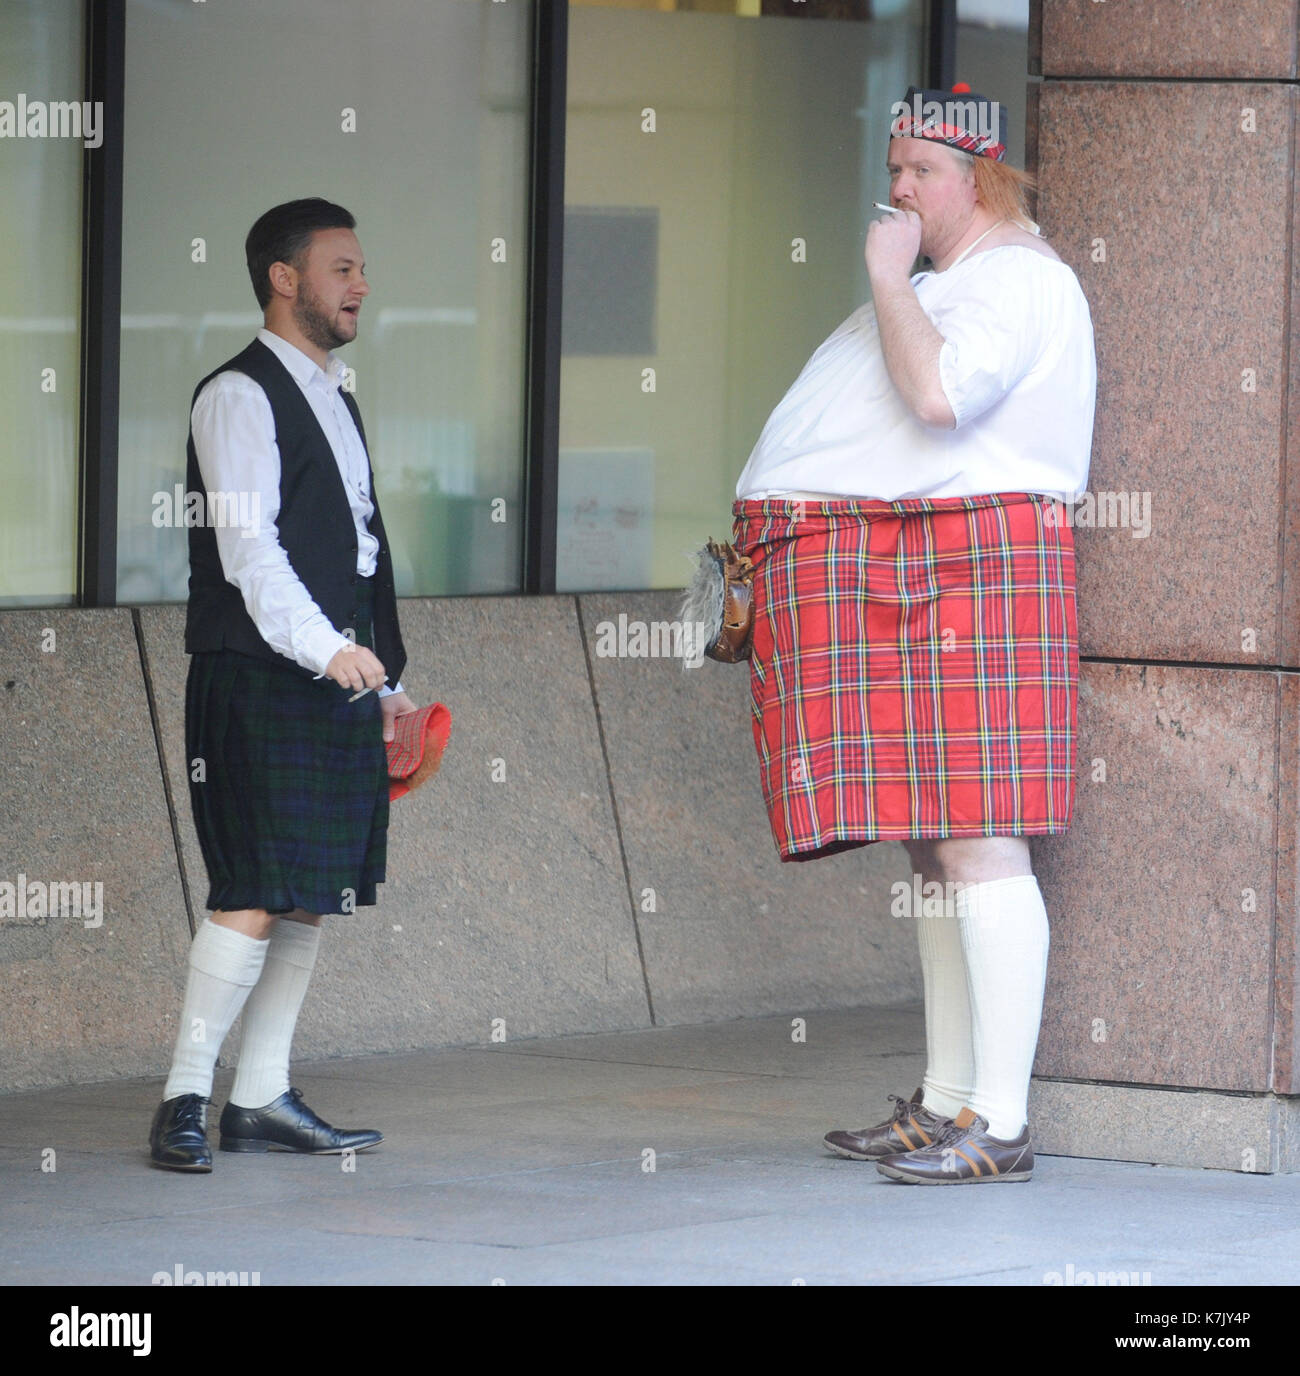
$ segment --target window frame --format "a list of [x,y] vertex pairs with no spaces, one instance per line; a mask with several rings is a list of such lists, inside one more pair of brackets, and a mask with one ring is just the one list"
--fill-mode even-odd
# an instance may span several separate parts
[[[84,99],[103,103],[103,144],[83,153],[82,269],[76,606],[116,607],[124,138],[126,0],[85,0]],[[528,267],[526,317],[523,538],[519,584],[523,596],[555,593],[559,431],[565,143],[567,102],[568,0],[534,0],[530,91]],[[927,85],[945,90],[952,84],[956,42],[956,0],[925,0]]]

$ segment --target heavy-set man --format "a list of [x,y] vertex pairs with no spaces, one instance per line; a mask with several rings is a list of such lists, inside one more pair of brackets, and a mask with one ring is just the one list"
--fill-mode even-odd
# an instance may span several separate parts
[[194,820],[209,877],[208,917],[195,935],[171,1070],[150,1134],[151,1161],[161,1168],[205,1172],[212,1168],[205,1126],[216,1058],[241,1008],[244,1028],[236,1079],[220,1120],[220,1147],[227,1151],[335,1153],[371,1147],[383,1139],[378,1130],[336,1130],[314,1113],[288,1081],[290,1043],[318,950],[321,916],[373,904],[385,874],[388,798],[386,749],[396,715],[414,709],[398,681],[406,660],[398,624],[391,556],[378,506],[360,413],[342,383],[346,368],[330,351],[354,340],[368,287],[352,214],[314,197],[277,206],[259,218],[246,237],[247,266],[266,324],[249,346],[199,383],[192,404],[186,480],[190,492],[239,494],[226,508],[252,514],[245,524],[191,527],[185,737]]
[[[782,860],[806,860],[881,840],[902,840],[921,883],[942,882],[952,900],[916,914],[925,996],[927,1066],[922,1086],[878,1126],[828,1133],[825,1146],[902,1182],[938,1184],[1028,1180],[1034,1168],[1026,1105],[1042,1007],[1050,929],[1025,837],[1066,832],[1073,810],[1078,661],[1073,542],[1059,502],[1086,490],[1097,380],[1090,313],[1076,277],[1040,236],[1022,197],[1029,178],[1005,164],[1006,112],[983,96],[911,89],[895,111],[888,153],[892,212],[870,226],[865,252],[873,296],[819,347],[769,419],[737,484],[735,544],[755,562],[751,687],[755,737],[768,815]],[[933,270],[911,274],[919,252]]]

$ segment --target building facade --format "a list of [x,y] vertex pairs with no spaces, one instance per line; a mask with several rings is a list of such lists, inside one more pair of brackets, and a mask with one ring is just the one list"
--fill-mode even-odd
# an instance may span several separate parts
[[275,201],[319,193],[355,212],[373,291],[350,364],[395,551],[413,694],[453,708],[454,738],[437,787],[395,805],[389,882],[347,945],[327,943],[296,1047],[301,1057],[487,1041],[498,1019],[512,1038],[919,999],[914,933],[890,909],[908,862],[886,844],[799,868],[777,863],[755,782],[744,671],[710,664],[689,673],[607,628],[672,622],[690,548],[726,531],[734,480],[765,417],[814,346],[868,294],[861,245],[872,201],[885,199],[888,107],[910,85],[969,84],[1004,99],[1040,190],[1037,217],[1093,305],[1100,375],[1090,500],[1075,510],[1082,662],[1077,820],[1069,836],[1034,843],[1054,937],[1031,1111],[1043,1150],[1255,1170],[1300,1169],[1295,1025],[1297,674],[1293,332],[1297,14],[1289,0],[1156,0],[1139,8],[1084,0],[570,4],[492,0],[173,3],[0,0],[0,134],[6,261],[0,268],[0,390],[8,420],[0,461],[0,873],[15,901],[0,917],[0,1088],[162,1073],[204,872],[190,825],[181,729],[186,562],[184,442],[193,383],[245,344],[260,322],[241,255],[248,224]]

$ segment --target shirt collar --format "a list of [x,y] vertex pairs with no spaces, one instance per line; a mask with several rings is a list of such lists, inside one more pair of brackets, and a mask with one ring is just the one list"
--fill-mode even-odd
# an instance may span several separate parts
[[331,352],[327,357],[327,367],[323,371],[313,359],[281,336],[262,327],[257,334],[258,340],[272,350],[299,384],[305,388],[313,383],[328,390],[337,390],[341,385],[347,366]]

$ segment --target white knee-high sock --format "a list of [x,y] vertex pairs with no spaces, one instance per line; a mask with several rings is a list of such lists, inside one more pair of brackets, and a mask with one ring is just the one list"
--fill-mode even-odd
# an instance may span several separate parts
[[288,1091],[290,1051],[296,1023],[316,959],[320,936],[320,927],[281,918],[273,930],[262,975],[244,1008],[239,1063],[229,1101],[246,1108],[262,1108]]
[[974,1063],[971,1016],[966,965],[959,926],[952,903],[945,902],[938,913],[921,912],[917,918],[918,938],[924,985],[927,1062],[923,1085],[923,1103],[926,1108],[945,1117],[955,1117],[970,1100],[974,1082]]
[[164,1101],[186,1093],[211,1097],[214,1068],[221,1046],[263,969],[268,943],[206,919],[195,934],[189,954],[189,972],[171,1068],[163,1093]]
[[1025,1126],[1029,1085],[1040,1027],[1050,935],[1045,907],[1036,878],[1030,875],[988,881],[956,890],[955,900],[969,983],[975,1070],[970,1107],[989,1122],[990,1135],[1003,1140],[1015,1139]]

